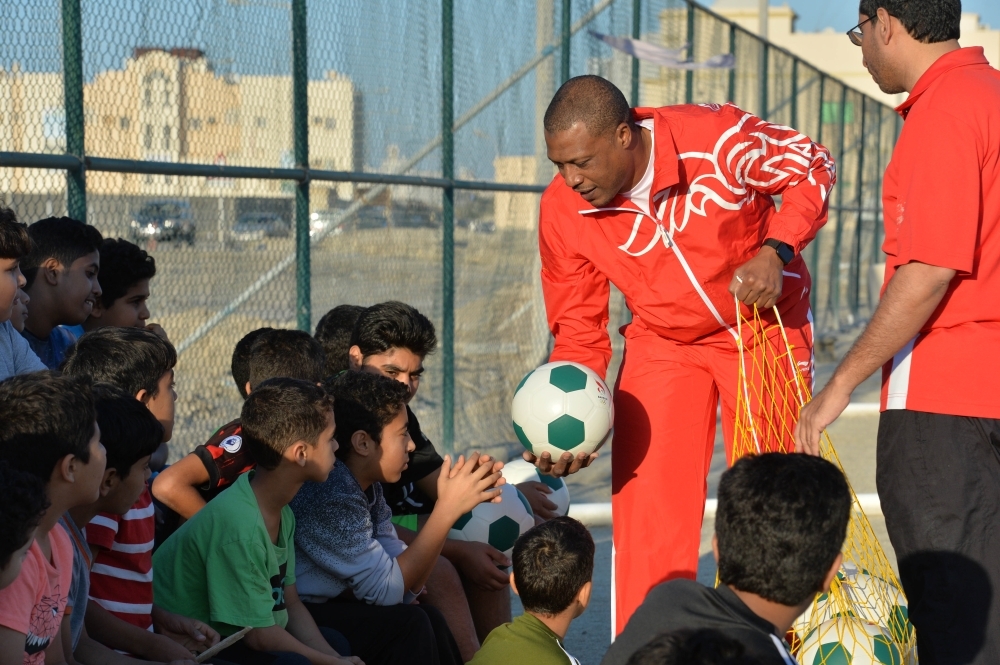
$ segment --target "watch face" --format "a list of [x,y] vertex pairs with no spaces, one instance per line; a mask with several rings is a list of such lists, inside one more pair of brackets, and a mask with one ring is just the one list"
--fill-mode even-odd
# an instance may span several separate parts
[[794,259],[794,252],[790,246],[784,243],[780,243],[776,249],[780,260],[786,265]]

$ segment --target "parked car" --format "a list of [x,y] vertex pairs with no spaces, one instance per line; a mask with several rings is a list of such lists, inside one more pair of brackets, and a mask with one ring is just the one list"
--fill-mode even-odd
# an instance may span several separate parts
[[376,229],[385,228],[389,225],[386,211],[383,206],[368,206],[360,209],[357,213],[355,227],[358,229]]
[[291,236],[291,223],[278,214],[270,212],[249,212],[239,216],[232,230],[234,238],[239,241],[253,241],[268,238],[285,238]]
[[184,200],[163,200],[147,202],[130,219],[130,230],[133,241],[138,243],[144,241],[183,241],[190,245],[195,244],[196,226],[189,202]]
[[342,210],[325,210],[311,213],[310,218],[309,232],[311,237],[326,231],[332,225],[334,225],[328,234],[335,235],[339,235],[348,229],[348,221],[344,219]]
[[456,226],[460,228],[464,228],[473,233],[494,233],[496,230],[495,222],[491,219],[469,220],[461,219],[456,221]]

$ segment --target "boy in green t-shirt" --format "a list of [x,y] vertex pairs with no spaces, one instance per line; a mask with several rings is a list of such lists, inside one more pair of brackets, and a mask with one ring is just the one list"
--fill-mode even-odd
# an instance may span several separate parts
[[249,446],[257,463],[256,470],[243,475],[163,543],[154,556],[154,592],[156,603],[170,611],[205,621],[225,637],[247,626],[253,628],[241,641],[217,654],[219,659],[240,665],[279,662],[290,654],[299,654],[315,665],[361,665],[360,659],[341,657],[328,641],[337,638],[321,632],[299,599],[295,586],[294,517],[287,505],[306,481],[323,482],[334,467],[337,445],[331,398],[319,387],[302,380],[279,378],[263,382],[245,401],[241,415],[244,445]]
[[589,532],[580,522],[568,517],[559,517],[530,529],[517,540],[513,550],[513,570],[510,581],[511,587],[520,597],[525,613],[493,630],[469,665],[503,665],[520,662],[535,665],[580,665],[579,661],[564,650],[562,643],[572,621],[583,613],[590,601],[595,547]]

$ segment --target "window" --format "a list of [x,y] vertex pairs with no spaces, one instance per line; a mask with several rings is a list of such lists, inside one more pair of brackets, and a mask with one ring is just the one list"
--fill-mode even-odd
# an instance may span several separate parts
[[255,119],[255,123],[256,127],[261,128],[263,128],[267,126],[266,118],[262,117],[256,117]]
[[145,126],[144,139],[143,143],[146,149],[152,149],[153,139],[153,130],[152,125],[148,124]]
[[327,117],[325,120],[324,126],[326,130],[331,130],[335,129],[336,125],[336,119],[332,117]]
[[147,85],[144,91],[144,103],[146,107],[152,107],[152,89]]
[[190,122],[190,126],[192,130],[201,130],[201,118],[192,118]]
[[119,120],[119,126],[121,130],[126,131],[130,129],[130,118],[127,116],[122,116]]
[[168,126],[163,126],[163,139],[162,146],[164,150],[169,150],[171,141],[171,128]]
[[212,126],[216,124],[217,124],[217,120],[215,116],[209,116],[207,120],[208,125]]
[[316,125],[322,125],[323,123],[323,118],[318,116],[317,116],[313,118],[313,124]]

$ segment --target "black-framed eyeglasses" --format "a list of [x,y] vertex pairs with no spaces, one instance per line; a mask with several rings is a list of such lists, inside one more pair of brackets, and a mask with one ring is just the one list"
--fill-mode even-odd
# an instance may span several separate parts
[[861,29],[863,25],[877,19],[877,14],[872,16],[868,19],[860,23],[846,33],[852,43],[856,46],[861,46],[862,44],[863,33]]

